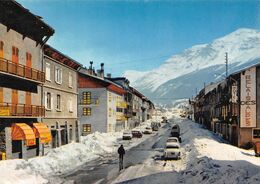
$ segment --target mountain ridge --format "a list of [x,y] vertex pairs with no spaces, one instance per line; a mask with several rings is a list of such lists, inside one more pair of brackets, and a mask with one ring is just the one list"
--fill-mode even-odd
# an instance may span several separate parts
[[[252,29],[245,28],[241,28],[233,32],[220,38],[215,39],[211,42],[207,44],[203,44],[195,45],[191,47],[186,49],[182,52],[174,55],[168,59],[161,65],[157,68],[150,71],[141,72],[131,71],[126,71],[123,75],[130,80],[130,84],[145,94],[145,95],[153,97],[158,94],[159,88],[164,84],[173,79],[202,70],[217,65],[223,65],[225,61],[225,55],[226,51],[228,54],[230,69],[234,66],[238,67],[243,65],[248,62],[255,60],[260,57],[260,31]],[[206,79],[210,74],[205,75]],[[215,71],[211,70],[211,74]],[[131,77],[135,75],[135,78]],[[234,65],[232,64],[237,63]]]

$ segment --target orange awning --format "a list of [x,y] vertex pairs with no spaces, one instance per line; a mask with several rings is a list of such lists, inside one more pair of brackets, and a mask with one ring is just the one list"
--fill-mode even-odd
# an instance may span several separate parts
[[26,145],[29,146],[36,145],[36,142],[35,135],[32,128],[28,125],[24,123],[16,123],[12,125],[12,140],[25,140]]
[[42,144],[49,143],[52,139],[51,133],[46,124],[42,123],[33,123],[33,130],[35,134],[36,138],[40,138],[40,140]]

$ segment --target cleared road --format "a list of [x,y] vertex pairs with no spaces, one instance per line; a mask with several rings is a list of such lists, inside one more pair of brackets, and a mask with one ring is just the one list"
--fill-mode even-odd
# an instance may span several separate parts
[[[106,158],[102,158],[89,163],[88,163],[80,169],[73,173],[67,176],[64,176],[67,181],[71,181],[71,183],[79,184],[104,183],[109,183],[113,181],[119,174],[118,155],[114,155],[106,156]],[[124,168],[138,164],[142,164],[147,158],[155,157],[154,158],[158,157],[158,158],[162,155],[154,155],[156,150],[161,150],[164,148],[166,141],[169,136],[170,132],[170,125],[167,124],[163,127],[159,129],[159,131],[137,146],[132,148],[126,152],[124,159]]]

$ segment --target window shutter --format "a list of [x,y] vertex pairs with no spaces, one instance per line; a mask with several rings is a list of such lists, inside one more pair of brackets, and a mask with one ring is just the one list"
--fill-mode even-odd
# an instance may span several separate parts
[[51,109],[53,109],[53,100],[54,102],[53,97],[53,93],[51,93]]
[[62,85],[62,69],[60,69],[60,81],[59,81]]
[[47,110],[47,92],[44,92],[44,101],[45,107]]
[[54,71],[55,75],[55,82],[58,82],[57,79],[58,74],[57,70],[57,66],[55,66],[55,73]]

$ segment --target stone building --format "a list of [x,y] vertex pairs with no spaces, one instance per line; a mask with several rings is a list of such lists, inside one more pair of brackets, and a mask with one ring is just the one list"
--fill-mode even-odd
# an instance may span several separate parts
[[4,1],[0,1],[0,151],[2,155],[5,154],[7,159],[14,158],[25,158],[39,154],[42,144],[48,143],[50,140],[50,135],[43,135],[39,129],[40,128],[48,130],[46,126],[40,123],[45,112],[44,107],[41,100],[42,96],[42,90],[41,86],[45,81],[45,74],[42,68],[42,47],[49,38],[54,34],[54,30],[44,22],[37,16],[33,14],[18,3],[11,0],[6,0]]
[[77,69],[82,65],[67,56],[48,45],[44,45],[44,49],[43,68],[45,72],[45,82],[43,86],[43,102],[42,102],[45,106],[45,115],[42,122],[46,123],[51,130],[52,136],[52,147],[56,147],[78,140],[79,136],[78,135],[77,112]]

